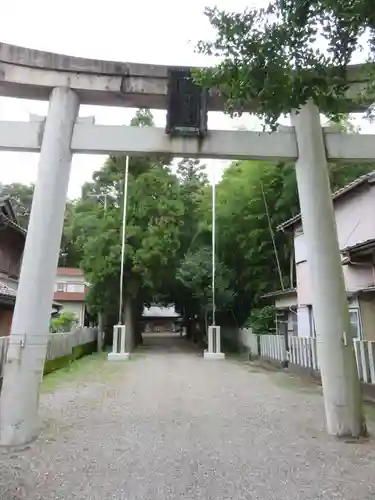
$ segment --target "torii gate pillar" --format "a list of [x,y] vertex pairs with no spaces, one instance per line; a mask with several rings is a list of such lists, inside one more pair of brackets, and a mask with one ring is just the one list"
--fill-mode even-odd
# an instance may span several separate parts
[[79,102],[77,94],[69,88],[55,88],[52,92],[44,132],[40,156],[37,182],[35,188],[18,289],[10,336],[2,390],[0,401],[0,446],[12,447],[23,446],[35,439],[39,429],[38,414],[39,391],[42,378],[47,345],[56,269],[58,261],[72,158],[71,141],[74,126],[79,110]]
[[304,235],[306,240],[307,258],[310,273],[312,301],[317,337],[317,347],[323,386],[323,391],[328,433],[340,437],[358,437],[367,433],[362,412],[362,397],[360,383],[357,375],[347,300],[342,267],[327,165],[327,161],[318,107],[311,100],[297,112],[292,112],[292,119],[295,129],[299,155],[296,164],[296,173]]

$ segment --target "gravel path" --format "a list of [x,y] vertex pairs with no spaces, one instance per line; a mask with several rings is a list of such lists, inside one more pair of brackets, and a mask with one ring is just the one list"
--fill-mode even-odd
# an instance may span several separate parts
[[31,500],[84,500],[166,500],[173,499],[210,500],[232,499],[287,500],[373,500],[375,496],[375,440],[369,440],[361,444],[346,444],[327,437],[324,431],[322,401],[319,389],[306,387],[284,374],[263,372],[232,361],[205,361],[181,339],[166,339],[163,346],[158,348],[150,342],[132,361],[115,365],[100,359],[95,362],[95,370],[59,387],[54,393],[41,395],[41,411],[45,428],[38,441],[21,454],[0,459],[0,500],[24,498]]

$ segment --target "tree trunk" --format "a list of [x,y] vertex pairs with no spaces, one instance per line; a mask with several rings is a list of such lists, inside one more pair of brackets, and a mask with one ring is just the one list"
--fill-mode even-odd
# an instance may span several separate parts
[[99,312],[98,317],[98,328],[97,347],[97,352],[100,353],[103,351],[104,337],[104,322],[105,324],[104,318],[104,314],[103,312]]
[[126,326],[126,332],[125,351],[128,353],[134,349],[135,343],[134,321],[133,320],[133,307],[132,303],[133,299],[130,295],[126,295],[124,299],[124,323]]

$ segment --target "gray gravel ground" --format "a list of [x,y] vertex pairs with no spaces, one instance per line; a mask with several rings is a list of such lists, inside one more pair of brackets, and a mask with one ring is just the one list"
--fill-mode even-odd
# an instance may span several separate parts
[[370,500],[375,498],[375,441],[371,439],[363,443],[347,444],[328,437],[324,432],[322,399],[318,389],[307,387],[284,374],[263,372],[232,361],[205,361],[181,339],[166,339],[162,347],[147,347],[132,361],[108,368],[108,363],[98,358],[95,374],[61,386],[53,393],[42,395],[40,406],[45,428],[39,440],[22,453],[0,458],[0,500],[24,498],[31,500],[84,500],[167,500],[171,499],[212,500],[230,499],[289,500]]

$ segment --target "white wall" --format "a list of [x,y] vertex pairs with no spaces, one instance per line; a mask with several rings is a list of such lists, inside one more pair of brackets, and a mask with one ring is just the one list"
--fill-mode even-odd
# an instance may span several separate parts
[[275,307],[278,309],[282,309],[289,308],[289,307],[297,305],[297,297],[296,293],[294,294],[290,293],[292,294],[282,295],[280,296],[275,299]]
[[340,249],[362,242],[375,237],[375,219],[374,215],[375,205],[375,185],[366,184],[363,188],[353,190],[353,192],[345,195],[335,203],[335,215]]
[[308,337],[312,336],[312,321],[310,318],[310,309],[306,306],[300,306],[302,307],[298,307],[297,311],[298,325],[298,336],[303,337]]

